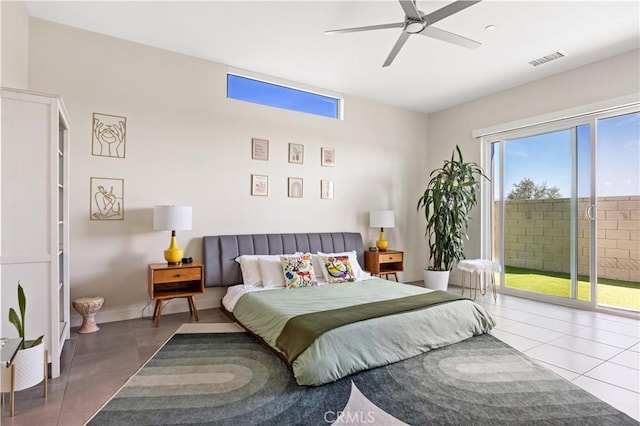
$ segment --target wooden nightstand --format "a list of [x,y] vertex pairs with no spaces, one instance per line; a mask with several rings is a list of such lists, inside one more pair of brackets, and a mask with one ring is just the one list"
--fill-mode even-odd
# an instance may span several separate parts
[[397,272],[403,272],[403,251],[387,250],[385,251],[365,251],[365,270],[372,274],[381,277],[384,275],[387,280],[389,275],[393,275],[398,282]]
[[198,315],[194,295],[204,293],[204,281],[203,264],[194,262],[189,264],[169,265],[166,263],[148,264],[148,294],[155,303],[153,318],[156,328],[159,324],[164,299],[165,300],[176,298],[187,298],[190,312],[194,316],[196,321],[198,321]]

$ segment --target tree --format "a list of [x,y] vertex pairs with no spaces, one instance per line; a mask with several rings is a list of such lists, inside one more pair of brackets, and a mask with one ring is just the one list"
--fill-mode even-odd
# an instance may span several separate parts
[[547,186],[546,181],[539,185],[529,178],[524,178],[518,183],[513,185],[513,188],[507,196],[508,200],[521,199],[554,199],[561,198],[562,196],[558,187],[554,186],[550,187]]

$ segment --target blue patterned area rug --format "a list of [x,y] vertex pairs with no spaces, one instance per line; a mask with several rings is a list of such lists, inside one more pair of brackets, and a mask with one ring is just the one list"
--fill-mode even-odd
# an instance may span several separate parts
[[[180,333],[173,336],[87,424],[92,425],[327,425],[335,424],[384,425],[507,425],[522,424],[593,425],[638,425],[636,421],[547,369],[490,335],[483,335],[400,362],[349,376],[333,383],[318,387],[302,387],[297,385],[290,370],[283,361],[235,324],[185,324]],[[202,326],[211,328],[201,334]]]

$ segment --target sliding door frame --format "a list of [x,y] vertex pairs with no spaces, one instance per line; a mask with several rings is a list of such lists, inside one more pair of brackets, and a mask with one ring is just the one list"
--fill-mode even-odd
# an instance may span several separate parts
[[[576,296],[573,292],[576,287],[577,272],[576,257],[577,242],[576,227],[578,216],[582,212],[577,212],[576,139],[575,127],[582,125],[590,125],[590,203],[593,213],[590,223],[590,301],[581,301],[576,298],[564,298],[505,287],[504,267],[499,280],[499,292],[571,307],[607,312],[634,318],[640,317],[639,313],[608,307],[598,306],[597,301],[597,242],[598,238],[597,229],[598,210],[597,205],[597,124],[599,120],[621,115],[640,112],[640,103],[638,101],[611,107],[561,118],[557,113],[554,118],[541,122],[542,117],[532,118],[530,124],[523,122],[502,125],[503,131],[494,128],[474,131],[473,136],[479,138],[481,145],[481,165],[486,172],[492,170],[492,144],[497,143],[500,151],[499,164],[500,229],[499,231],[501,240],[498,253],[500,262],[504,266],[505,253],[504,240],[505,197],[504,180],[504,145],[506,140],[533,136],[556,131],[572,129],[572,170],[571,203],[572,220],[571,231],[571,297]],[[481,190],[481,258],[491,259],[493,255],[493,182],[484,181]]]

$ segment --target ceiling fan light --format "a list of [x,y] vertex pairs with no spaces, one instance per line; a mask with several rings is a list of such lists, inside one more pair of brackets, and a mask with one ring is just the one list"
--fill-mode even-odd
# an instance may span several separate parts
[[413,34],[420,33],[425,28],[426,24],[426,22],[422,21],[408,21],[405,26],[404,30],[408,33]]

